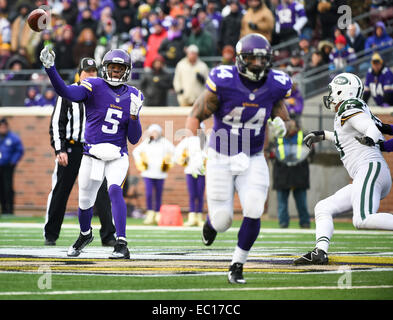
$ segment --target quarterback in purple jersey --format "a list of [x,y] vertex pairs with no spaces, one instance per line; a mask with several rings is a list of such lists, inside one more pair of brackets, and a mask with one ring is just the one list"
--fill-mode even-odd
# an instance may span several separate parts
[[126,51],[119,49],[109,50],[103,58],[102,63],[103,78],[87,78],[78,86],[72,85],[68,87],[60,77],[54,65],[55,53],[46,47],[41,51],[40,58],[57,94],[72,101],[84,101],[86,112],[85,140],[84,153],[79,172],[79,203],[78,214],[81,232],[78,239],[68,250],[67,256],[78,256],[84,247],[93,240],[91,221],[93,214],[93,206],[100,186],[105,176],[108,183],[108,191],[112,206],[112,213],[115,224],[117,238],[113,253],[109,258],[116,259],[126,259],[130,257],[126,239],[126,205],[123,197],[122,188],[128,172],[129,162],[127,147],[127,137],[131,144],[136,144],[140,139],[142,130],[139,118],[139,114],[143,101],[143,94],[137,89],[127,84],[130,78],[132,65],[130,56]]
[[236,46],[236,66],[222,65],[212,69],[206,83],[206,88],[196,101],[191,112],[186,121],[186,128],[193,134],[187,139],[194,139],[191,149],[199,149],[199,141],[196,135],[201,122],[213,115],[214,123],[210,138],[206,168],[206,189],[208,209],[208,218],[203,228],[202,239],[205,245],[212,245],[218,232],[224,232],[231,226],[233,217],[233,198],[235,189],[238,193],[244,217],[238,235],[238,241],[229,270],[228,279],[230,283],[245,283],[243,276],[243,266],[247,259],[249,252],[259,233],[260,227],[260,219],[263,213],[269,185],[269,173],[263,151],[266,123],[271,123],[274,134],[282,137],[286,132],[286,125],[285,121],[289,121],[289,116],[283,100],[290,94],[292,82],[289,76],[283,72],[271,69],[270,64],[272,53],[271,45],[266,38],[258,34],[249,34],[240,39]]

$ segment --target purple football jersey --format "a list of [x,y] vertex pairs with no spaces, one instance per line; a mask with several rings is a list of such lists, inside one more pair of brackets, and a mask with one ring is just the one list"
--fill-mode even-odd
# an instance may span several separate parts
[[214,114],[214,122],[213,131],[210,140],[210,147],[223,154],[232,155],[242,152],[252,155],[262,151],[264,143],[266,122],[271,115],[272,109],[275,103],[289,95],[292,86],[292,82],[290,78],[286,73],[276,70],[270,70],[264,83],[261,87],[251,90],[246,87],[241,80],[236,66],[231,66],[223,65],[212,69],[206,82],[206,88],[218,96],[220,105],[218,110]]
[[306,17],[306,15],[304,7],[301,3],[295,1],[289,4],[279,4],[275,10],[276,18],[277,23],[280,24],[280,30],[289,29],[293,29],[294,26],[299,18],[304,17]]
[[122,148],[120,152],[128,154],[127,147],[127,133],[130,116],[130,94],[133,93],[138,96],[139,90],[132,86],[126,85],[122,85],[118,87],[111,87],[101,78],[89,78],[82,81],[81,84],[87,91],[89,97],[84,101],[86,113],[85,141],[87,145],[85,148],[85,154],[90,149],[88,144],[110,143]]

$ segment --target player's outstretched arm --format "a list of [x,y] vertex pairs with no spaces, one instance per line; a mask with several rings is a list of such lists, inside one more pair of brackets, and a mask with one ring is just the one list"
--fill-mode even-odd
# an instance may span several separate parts
[[212,114],[218,110],[219,106],[219,101],[217,95],[209,90],[205,89],[203,93],[198,97],[193,106],[192,110],[190,114],[186,120],[186,129],[190,130],[193,135],[197,136],[197,131],[200,127],[200,123],[205,120],[209,118]]
[[43,49],[40,54],[40,59],[43,64],[51,82],[55,90],[58,95],[63,97],[72,101],[84,101],[87,97],[87,93],[85,89],[81,86],[67,86],[62,79],[58,73],[54,65],[55,55],[54,51],[46,46]]

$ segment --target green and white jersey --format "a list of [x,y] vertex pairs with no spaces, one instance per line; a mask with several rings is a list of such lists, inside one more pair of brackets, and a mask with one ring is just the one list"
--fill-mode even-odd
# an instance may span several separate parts
[[[373,115],[367,105],[363,100],[357,98],[345,100],[341,105],[335,115],[334,126],[334,139],[335,145],[340,155],[342,161],[351,178],[353,179],[360,166],[373,161],[380,161],[385,162],[378,145],[374,147],[366,146],[358,142],[355,137],[363,136],[363,134],[355,129],[348,121],[350,118],[354,117],[352,121],[356,121],[356,116],[360,113],[364,113],[367,115],[376,123],[381,121]],[[380,136],[380,140],[384,140],[382,133]]]

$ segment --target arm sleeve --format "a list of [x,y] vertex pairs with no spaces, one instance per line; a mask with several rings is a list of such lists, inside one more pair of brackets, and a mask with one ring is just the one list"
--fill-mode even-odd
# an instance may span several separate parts
[[347,120],[350,125],[358,131],[364,135],[370,137],[375,143],[380,139],[381,135],[381,134],[374,122],[368,115],[363,112],[361,112]]
[[139,140],[142,134],[142,131],[141,124],[138,116],[138,119],[134,120],[130,119],[129,121],[128,128],[127,136],[128,134],[128,139],[130,142],[130,143],[134,145],[134,144],[138,143]]
[[51,68],[47,69],[45,67],[45,71],[46,71],[53,86],[55,90],[58,95],[75,102],[82,101],[86,99],[88,97],[86,89],[82,86],[70,86],[66,85],[58,73],[55,67],[53,65]]

